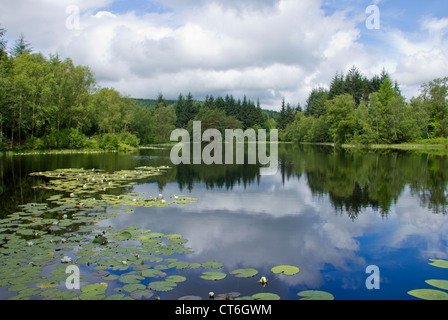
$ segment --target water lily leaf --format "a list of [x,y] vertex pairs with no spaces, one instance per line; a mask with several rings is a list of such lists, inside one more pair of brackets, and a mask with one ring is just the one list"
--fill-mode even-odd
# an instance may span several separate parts
[[109,296],[104,300],[127,300],[128,296],[127,298],[125,294],[117,294]]
[[44,289],[48,288],[52,288],[55,287],[59,285],[59,281],[44,281],[37,287],[40,288]]
[[236,277],[241,278],[248,278],[253,277],[258,274],[258,271],[256,269],[250,268],[242,268],[240,269],[236,269],[230,272],[230,274],[234,274]]
[[144,277],[154,277],[163,273],[159,270],[153,269],[147,269],[142,271],[141,270],[141,275]]
[[308,291],[303,291],[298,293],[297,295],[304,298],[300,299],[302,300],[334,300],[334,296],[328,292],[316,290],[306,290]]
[[118,235],[117,235],[113,238],[119,241],[124,241],[128,240],[132,238],[132,234],[130,232],[126,231],[122,232]]
[[206,269],[221,269],[219,268],[223,267],[223,263],[222,263],[218,261],[209,261],[202,263],[202,267]]
[[174,289],[177,285],[175,282],[167,281],[154,281],[156,282],[151,282],[148,287],[149,288],[152,290],[157,291],[162,291],[162,292],[166,291],[170,291]]
[[132,284],[128,284],[123,287],[123,290],[127,292],[132,292],[138,290],[145,290],[146,288],[146,286],[142,284],[138,283],[134,283]]
[[110,281],[114,281],[119,279],[120,277],[120,276],[113,274],[109,274],[107,275],[102,277],[103,280]]
[[286,275],[294,275],[298,273],[299,273],[300,269],[294,266],[286,265],[278,265],[280,266],[273,267],[271,270],[273,273],[278,274],[282,273]]
[[425,282],[434,287],[440,288],[438,289],[448,290],[448,280],[426,280]]
[[190,265],[190,263],[182,261],[175,261],[177,262],[173,262],[168,265],[169,269],[170,268],[185,269],[189,267]]
[[447,293],[443,291],[430,289],[416,289],[418,290],[413,290],[408,292],[409,295],[422,299],[427,300],[448,300],[448,293]]
[[84,293],[93,293],[97,295],[99,295],[103,293],[107,290],[108,284],[103,282],[103,283],[90,284],[85,286],[81,287],[81,291]]
[[204,272],[201,276],[202,279],[215,281],[216,280],[221,280],[225,278],[226,278],[227,275],[225,273],[221,272]]
[[202,300],[202,297],[198,296],[190,295],[186,296],[184,296],[179,298],[178,300],[185,300],[189,301],[192,300],[190,301],[197,300]]
[[276,295],[278,294],[270,293],[258,293],[260,294],[255,294],[251,297],[254,298],[256,300],[271,300],[269,301],[276,300],[280,300],[280,296]]
[[140,300],[144,298],[148,299],[154,296],[154,292],[150,290],[144,290],[138,289],[130,293],[130,295],[133,299],[138,300]]
[[165,235],[165,238],[168,239],[172,240],[174,239],[178,239],[182,238],[182,235],[178,234],[168,234],[170,235]]
[[105,295],[100,294],[96,294],[95,292],[90,293],[91,292],[87,293],[83,293],[78,296],[79,299],[82,300],[91,300],[96,301],[101,300],[105,298]]
[[428,264],[441,268],[448,268],[448,262],[447,260],[439,259],[430,259],[431,263]]
[[187,279],[186,277],[178,275],[171,275],[173,276],[169,276],[164,280],[166,281],[170,281],[176,283],[178,283],[186,281]]
[[140,281],[145,279],[146,278],[137,274],[124,274],[119,277],[119,281],[123,283],[131,284],[140,283]]

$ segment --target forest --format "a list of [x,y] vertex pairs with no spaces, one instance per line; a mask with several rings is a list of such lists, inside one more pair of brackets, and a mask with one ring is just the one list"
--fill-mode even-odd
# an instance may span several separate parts
[[354,66],[348,71],[347,75],[336,73],[329,86],[330,89],[320,88],[313,89],[308,98],[305,110],[298,108],[293,111],[293,117],[283,101],[278,126],[282,131],[282,139],[286,141],[292,141],[316,143],[332,142],[336,145],[347,144],[397,144],[413,142],[438,143],[447,143],[448,127],[448,77],[431,81],[422,85],[418,97],[412,97],[408,103],[402,94],[398,82],[392,80],[389,74],[385,70],[369,79],[360,72],[358,68]]
[[321,87],[312,90],[303,109],[300,103],[293,107],[283,99],[280,112],[261,109],[260,100],[252,101],[245,96],[241,99],[228,95],[221,97],[208,96],[202,101],[195,100],[191,93],[178,95],[177,100],[166,100],[161,92],[156,100],[142,100],[123,95],[114,88],[100,88],[89,66],[76,66],[70,58],[61,59],[58,55],[51,55],[47,58],[40,53],[34,53],[30,43],[21,35],[9,51],[4,37],[6,30],[0,28],[0,150],[93,149],[116,150],[131,150],[143,145],[169,142],[171,132],[176,128],[192,129],[192,121],[202,121],[202,130],[213,128],[223,131],[227,129],[279,129],[280,140],[285,141],[317,143],[331,142],[337,145],[348,143],[363,144],[396,144],[423,140],[432,143],[447,143],[448,129],[448,77],[434,80],[422,85],[420,95],[408,101],[401,93],[398,83],[385,71],[369,79],[354,66],[345,74],[337,72],[329,85],[329,89]]

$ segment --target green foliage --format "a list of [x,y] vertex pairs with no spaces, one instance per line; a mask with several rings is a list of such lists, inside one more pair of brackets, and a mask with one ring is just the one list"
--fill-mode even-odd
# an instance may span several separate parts
[[[305,113],[298,110],[293,121],[288,122],[283,129],[283,121],[279,126],[280,130],[280,140],[287,141],[310,142],[333,142],[337,146],[345,143],[366,145],[371,144],[396,144],[448,136],[448,77],[434,80],[422,86],[421,95],[407,103],[401,92],[397,82],[393,81],[385,70],[380,76],[375,75],[370,81],[362,75],[356,67],[352,67],[347,75],[338,74],[332,79],[329,91],[323,88],[313,89],[308,99]],[[286,109],[284,100],[281,115]]]
[[101,138],[99,144],[99,148],[108,151],[130,151],[138,147],[140,142],[138,138],[134,135],[128,132],[123,132],[118,134],[110,133],[104,134]]

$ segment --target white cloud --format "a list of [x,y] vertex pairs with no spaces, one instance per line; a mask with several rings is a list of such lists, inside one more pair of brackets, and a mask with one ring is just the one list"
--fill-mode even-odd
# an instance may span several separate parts
[[[222,95],[230,93],[255,99],[259,96],[264,107],[278,108],[283,95],[290,103],[305,102],[312,87],[328,83],[336,71],[345,71],[354,64],[365,72],[380,72],[383,66],[392,66],[394,74],[404,86],[412,87],[432,79],[446,69],[446,43],[447,19],[426,18],[422,23],[422,30],[431,36],[423,41],[411,41],[405,32],[394,30],[384,34],[385,50],[373,49],[362,44],[364,8],[357,13],[356,8],[338,10],[330,15],[322,10],[320,1],[267,0],[263,1],[196,1],[187,5],[184,1],[172,0],[158,2],[165,10],[147,13],[129,11],[125,13],[113,11],[113,0],[81,0],[65,2],[53,0],[31,1],[5,1],[0,6],[0,20],[12,40],[22,31],[35,49],[46,54],[58,52],[62,57],[70,57],[78,64],[89,65],[95,73],[100,85],[113,87],[136,97],[155,97],[160,92],[174,99],[180,93],[192,92],[195,97],[202,98],[207,94]],[[79,30],[68,30],[65,26],[67,5],[79,6],[81,13]]]

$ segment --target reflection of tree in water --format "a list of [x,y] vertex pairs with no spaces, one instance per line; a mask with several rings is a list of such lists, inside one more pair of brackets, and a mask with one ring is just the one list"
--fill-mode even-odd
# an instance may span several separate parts
[[256,165],[213,165],[211,166],[203,164],[199,165],[182,165],[177,166],[177,181],[181,190],[186,188],[191,192],[195,183],[204,183],[208,189],[221,188],[225,188],[230,191],[236,185],[242,185],[245,187],[256,182],[258,183],[260,178],[259,174],[260,166]]
[[[279,144],[279,171],[283,184],[290,179],[303,178],[314,195],[327,196],[337,212],[348,215],[353,220],[368,207],[383,215],[387,215],[404,191],[409,188],[411,195],[420,198],[420,204],[435,213],[448,214],[448,159],[446,155],[396,151],[336,151],[329,147],[302,146],[293,144]],[[140,156],[107,154],[103,155],[49,156],[15,157],[1,157],[0,162],[0,195],[1,217],[16,211],[20,203],[43,202],[55,192],[31,187],[46,182],[40,178],[29,176],[29,173],[64,168],[97,168],[112,172],[124,169],[133,169],[138,166],[145,165],[161,166],[169,164],[169,150],[141,151]],[[230,190],[236,185],[248,186],[260,182],[260,165],[202,165],[180,165],[169,170],[166,174],[148,179],[138,183],[155,182],[162,191],[167,183],[176,182],[181,190],[185,189],[192,191],[196,183],[204,183],[207,189],[224,188]]]
[[440,156],[398,151],[375,152],[361,151],[335,151],[329,148],[309,148],[297,147],[297,151],[281,155],[286,158],[296,157],[295,161],[281,161],[285,164],[295,163],[296,171],[301,171],[306,174],[309,187],[314,195],[328,195],[331,202],[338,212],[345,212],[354,220],[366,208],[372,208],[383,215],[387,215],[392,205],[395,204],[407,186],[409,187],[412,195],[417,195],[421,201],[421,205],[430,209],[435,213],[447,213],[448,160],[446,156]]
[[[398,200],[408,186],[412,195],[418,196],[422,206],[426,207],[436,213],[447,213],[448,160],[446,156],[438,156],[425,153],[419,153],[399,151],[360,151],[340,150],[336,151],[330,147],[303,146],[292,144],[279,144],[279,171],[283,184],[290,179],[306,177],[308,186],[314,195],[327,196],[337,212],[346,214],[354,221],[365,208],[370,208],[386,217],[391,208]],[[191,191],[196,183],[204,183],[209,188],[222,188],[231,189],[236,184],[249,185],[260,180],[258,165],[220,165],[216,166],[198,165],[181,165],[176,168],[177,172],[176,179],[181,189],[186,188]]]

